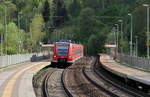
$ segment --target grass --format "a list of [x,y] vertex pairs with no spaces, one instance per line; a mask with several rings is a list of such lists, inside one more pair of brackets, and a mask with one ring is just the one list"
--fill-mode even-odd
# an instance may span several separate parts
[[48,67],[45,67],[39,71],[38,71],[36,75],[40,74],[44,72],[53,70],[53,68],[46,66]]

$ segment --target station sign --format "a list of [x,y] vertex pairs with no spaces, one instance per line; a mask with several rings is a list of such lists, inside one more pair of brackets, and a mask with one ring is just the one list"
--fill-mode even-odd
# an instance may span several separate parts
[[18,41],[20,46],[21,43],[21,40]]

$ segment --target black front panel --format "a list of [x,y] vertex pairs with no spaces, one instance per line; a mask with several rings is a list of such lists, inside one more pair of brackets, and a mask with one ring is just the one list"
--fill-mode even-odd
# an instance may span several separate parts
[[68,61],[66,60],[68,59],[63,58],[59,58],[58,61],[59,62],[63,63]]

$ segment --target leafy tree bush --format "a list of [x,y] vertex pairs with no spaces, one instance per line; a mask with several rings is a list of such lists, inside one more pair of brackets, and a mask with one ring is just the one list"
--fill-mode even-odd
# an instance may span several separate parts
[[18,53],[18,49],[19,47],[18,43],[20,42],[18,42],[19,40],[18,36],[19,38],[18,34],[19,36],[18,31],[17,25],[13,22],[10,22],[7,27],[8,29],[8,34],[7,38],[8,50],[7,48],[8,54],[14,54]]
[[41,14],[36,14],[33,19],[32,22],[31,26],[32,32],[31,31],[32,35],[32,44],[36,49],[36,45],[39,44],[39,41],[40,43],[45,35],[44,31],[43,33],[43,29],[45,26],[45,24]]

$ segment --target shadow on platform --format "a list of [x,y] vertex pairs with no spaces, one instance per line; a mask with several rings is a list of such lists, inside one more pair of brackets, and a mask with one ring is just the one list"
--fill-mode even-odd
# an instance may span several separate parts
[[38,62],[46,59],[50,59],[50,56],[44,56],[46,55],[40,56],[33,55],[30,60],[32,62]]

